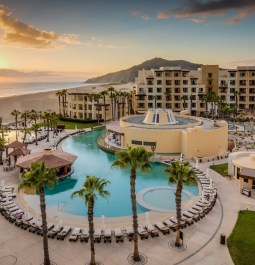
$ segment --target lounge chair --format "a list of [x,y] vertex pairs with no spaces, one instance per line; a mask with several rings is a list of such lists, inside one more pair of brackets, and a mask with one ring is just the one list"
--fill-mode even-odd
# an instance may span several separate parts
[[48,238],[52,238],[53,239],[63,228],[63,226],[57,225],[52,228],[54,229],[51,229],[48,233]]
[[170,234],[170,230],[169,227],[165,226],[162,222],[156,222],[155,225],[163,234],[163,235]]
[[88,242],[89,236],[89,229],[87,228],[83,228],[85,229],[82,229],[80,237],[80,242]]
[[114,230],[114,233],[116,241],[116,243],[120,242],[124,242],[124,236],[120,228],[114,228],[113,232]]
[[[186,222],[182,220],[180,220],[180,228],[185,228],[186,226]],[[172,217],[171,216],[170,221],[177,225],[177,218],[176,217]]]
[[177,225],[178,224],[175,224],[168,219],[167,219],[163,221],[164,224],[168,226],[168,227],[174,231],[176,231]]
[[196,222],[200,220],[200,217],[197,215],[195,215],[189,212],[190,211],[185,211],[184,210],[183,215],[189,218],[192,218],[195,222],[196,220]]
[[126,227],[126,230],[129,241],[134,240],[134,231],[132,227]]
[[[39,228],[34,232],[38,235],[44,236],[43,235],[43,231],[41,226],[40,228]],[[47,232],[51,230],[54,226],[54,224],[52,223],[47,223]]]
[[94,234],[94,242],[100,243],[101,241],[101,237],[102,229],[98,228],[96,228]]
[[36,219],[34,218],[31,219],[26,221],[22,223],[20,227],[22,228],[20,229],[27,230],[30,226],[35,225],[36,221]]
[[153,237],[158,237],[159,235],[159,234],[156,228],[151,224],[149,224],[145,226],[146,229],[151,236],[151,237],[155,238]]
[[106,228],[104,232],[104,243],[108,242],[111,243],[112,235],[112,230],[108,228]]
[[146,239],[148,239],[149,234],[148,233],[142,226],[138,226],[138,233],[141,239],[141,240]]
[[206,214],[201,211],[196,210],[192,208],[189,208],[188,211],[189,212],[195,215],[197,215],[201,218],[203,218],[205,215]]
[[38,221],[28,229],[28,231],[34,233],[39,229],[42,227],[42,221],[39,221],[38,223]]
[[190,226],[191,225],[195,222],[194,221],[193,219],[183,215],[181,218],[182,222],[183,221]]
[[69,242],[70,241],[76,242],[78,239],[79,234],[80,236],[81,229],[79,228],[74,228],[71,233],[69,238]]
[[57,235],[57,240],[64,240],[66,236],[70,233],[71,229],[71,227],[69,226],[64,226],[64,227]]

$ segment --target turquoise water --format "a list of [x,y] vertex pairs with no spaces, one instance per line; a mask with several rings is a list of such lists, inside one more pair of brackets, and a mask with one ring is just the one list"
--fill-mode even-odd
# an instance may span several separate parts
[[[70,178],[59,181],[59,184],[52,190],[46,190],[46,201],[47,205],[58,205],[59,202],[66,203],[66,205],[63,210],[65,212],[78,215],[86,215],[87,213],[84,203],[80,198],[71,199],[72,192],[80,189],[87,175],[95,175],[95,176],[108,179],[111,183],[107,188],[110,191],[111,195],[108,200],[99,198],[96,202],[94,214],[97,218],[103,215],[107,217],[126,216],[131,215],[130,188],[130,173],[128,169],[123,171],[118,168],[111,168],[111,165],[115,158],[113,154],[107,153],[98,148],[97,143],[97,139],[105,130],[98,130],[91,132],[85,133],[70,137],[64,142],[62,147],[64,151],[72,153],[78,156],[78,158],[73,165],[74,173]],[[146,173],[137,172],[136,193],[143,189],[154,186],[168,186],[167,177],[164,171],[165,166],[155,162],[152,166],[152,170]],[[196,184],[184,188],[196,195],[198,194],[198,188]],[[146,212],[147,210],[137,204],[138,213]],[[172,200],[168,202],[174,207],[175,202]]]
[[[161,188],[159,189],[151,190],[144,193],[142,197],[143,201],[153,207],[154,207],[167,210],[174,210],[175,208],[175,189]],[[182,202],[185,202],[189,200],[191,198],[190,197],[187,193],[183,192],[182,193]]]

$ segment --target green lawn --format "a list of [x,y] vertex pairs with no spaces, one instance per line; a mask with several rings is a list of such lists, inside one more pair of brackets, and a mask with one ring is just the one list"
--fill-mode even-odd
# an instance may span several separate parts
[[228,173],[228,163],[223,163],[225,164],[214,165],[210,166],[210,168],[218,173],[224,177],[228,177],[229,176]]
[[63,121],[58,119],[57,122],[58,125],[65,125],[65,128],[68,129],[76,129],[76,125],[77,127],[77,129],[82,129],[87,128],[92,126],[96,126],[98,124],[96,123],[79,123],[68,121]]
[[228,239],[228,246],[230,254],[235,265],[242,265],[255,264],[255,227],[255,211],[240,211],[237,222],[232,233]]

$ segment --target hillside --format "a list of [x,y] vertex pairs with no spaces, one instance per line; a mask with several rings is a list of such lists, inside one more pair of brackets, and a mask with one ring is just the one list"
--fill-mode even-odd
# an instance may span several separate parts
[[201,64],[197,64],[182,60],[168,60],[160,58],[153,58],[155,59],[148,60],[138,65],[132,67],[128,69],[115,72],[92,78],[85,81],[85,83],[125,83],[134,82],[135,78],[138,74],[138,70],[147,69],[145,70],[153,69],[157,69],[161,67],[181,67],[185,69],[194,70],[201,66]]

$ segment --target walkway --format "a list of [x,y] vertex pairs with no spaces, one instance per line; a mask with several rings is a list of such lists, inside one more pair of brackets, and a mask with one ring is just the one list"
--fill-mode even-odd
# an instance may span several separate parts
[[[248,204],[253,205],[253,201],[239,194],[237,182],[220,176],[214,171],[210,170],[210,175],[215,183],[218,190],[219,197],[213,210],[203,219],[189,227],[183,230],[185,243],[187,244],[187,250],[183,252],[177,252],[168,248],[168,242],[175,239],[175,233],[173,232],[169,235],[163,236],[162,234],[157,238],[150,238],[147,240],[139,241],[140,251],[149,257],[147,264],[152,265],[169,265],[174,264],[193,265],[229,265],[233,264],[228,252],[227,246],[220,245],[220,234],[223,233],[227,235],[231,233],[236,221],[238,210]],[[30,264],[34,265],[41,264],[43,259],[42,252],[42,238],[21,229],[7,222],[0,214],[0,265],[11,264],[26,265]],[[50,240],[49,241],[51,260],[61,265],[80,265],[89,260],[90,255],[88,243],[70,243],[67,239],[64,241]],[[101,261],[106,265],[128,265],[127,256],[133,251],[133,243],[125,239],[124,243],[106,243],[96,244],[96,258]],[[17,170],[12,172],[3,172],[2,166],[0,166],[0,182],[4,179],[6,185],[18,183],[17,174]],[[14,255],[17,259],[17,263],[5,261],[1,257],[11,255],[8,261],[15,260]],[[200,166],[205,170],[209,166],[209,162]]]

